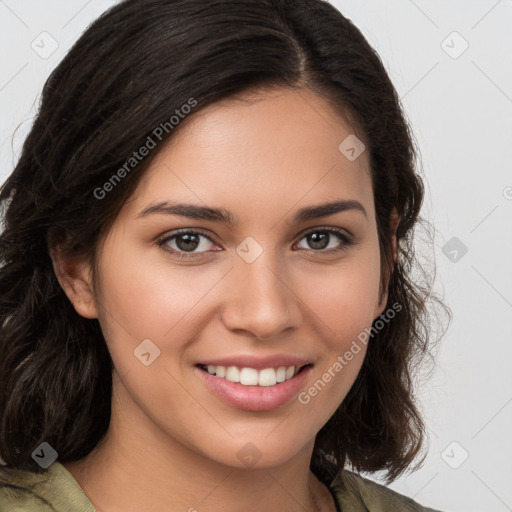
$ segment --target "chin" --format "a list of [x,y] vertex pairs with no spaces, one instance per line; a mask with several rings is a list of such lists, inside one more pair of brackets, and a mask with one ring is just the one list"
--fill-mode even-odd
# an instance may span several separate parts
[[[276,467],[285,464],[295,457],[309,442],[307,439],[298,439],[294,436],[284,435],[275,431],[268,436],[267,432],[259,429],[257,433],[252,437],[245,435],[243,439],[234,439],[230,446],[225,446],[222,456],[215,459],[219,462],[231,467],[251,469],[249,468],[266,469]],[[284,424],[276,429],[285,428]]]

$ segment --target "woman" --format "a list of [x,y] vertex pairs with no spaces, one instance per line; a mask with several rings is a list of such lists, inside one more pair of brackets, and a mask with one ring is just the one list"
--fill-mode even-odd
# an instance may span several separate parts
[[0,191],[5,227],[0,240],[1,454],[0,505],[40,511],[332,511],[431,510],[359,475],[385,470],[389,482],[413,467],[423,445],[424,425],[413,400],[412,374],[429,347],[426,300],[432,298],[431,288],[411,279],[414,260],[412,231],[419,221],[424,186],[414,167],[415,149],[395,91],[380,60],[357,28],[324,0],[174,1],[127,0],[110,9],[88,28],[45,84],[40,110],[13,172]]

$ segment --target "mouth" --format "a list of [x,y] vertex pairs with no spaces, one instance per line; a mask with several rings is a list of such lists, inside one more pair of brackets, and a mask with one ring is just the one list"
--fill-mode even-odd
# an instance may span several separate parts
[[314,363],[303,364],[294,366],[261,367],[261,369],[252,368],[247,366],[224,366],[199,363],[195,365],[196,374],[211,393],[223,402],[234,408],[247,411],[260,412],[273,410],[291,403],[293,399],[305,385]]
[[292,379],[309,367],[313,366],[312,362],[301,366],[283,366],[263,368],[259,370],[251,367],[229,366],[197,364],[196,367],[205,372],[215,377],[245,386],[258,387],[268,387],[277,386]]

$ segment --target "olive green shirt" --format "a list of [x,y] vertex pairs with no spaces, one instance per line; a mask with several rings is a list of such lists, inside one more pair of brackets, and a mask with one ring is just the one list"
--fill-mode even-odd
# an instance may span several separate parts
[[[40,474],[15,470],[16,475],[12,477],[0,477],[0,512],[97,512],[81,488],[68,470],[60,463],[54,462],[44,473]],[[407,497],[399,494],[388,488],[348,471],[344,470],[331,482],[330,487],[337,498],[341,512],[440,512],[433,509],[424,507]]]

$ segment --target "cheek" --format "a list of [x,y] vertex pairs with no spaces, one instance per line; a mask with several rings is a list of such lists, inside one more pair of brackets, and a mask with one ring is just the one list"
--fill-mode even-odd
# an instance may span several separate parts
[[[164,256],[152,261],[132,248],[129,252],[114,248],[105,252],[106,256],[101,269],[102,294],[99,321],[111,356],[118,373],[123,376],[129,373],[133,379],[140,378],[146,388],[150,385],[146,381],[157,369],[172,368],[176,369],[187,359],[188,349],[207,326],[215,309],[216,291],[226,272],[226,268],[191,266],[179,268],[175,263],[167,261]],[[149,359],[154,361],[147,368],[137,355],[146,354],[149,346],[151,354]],[[158,382],[163,382],[170,377],[166,372]]]
[[324,354],[319,363],[314,381],[298,398],[300,403],[308,407],[314,407],[320,420],[326,422],[346,396],[354,382],[361,368],[367,350],[368,334],[375,316],[375,307],[378,295],[380,273],[378,248],[371,246],[365,251],[360,251],[355,258],[348,258],[340,265],[325,274],[325,270],[314,275],[310,274],[307,280],[309,284],[316,282],[317,286],[310,286],[302,291],[315,323],[315,335],[323,342]]
[[100,300],[100,322],[114,361],[133,356],[133,351],[144,339],[151,339],[161,351],[171,348],[178,352],[186,346],[200,328],[200,319],[197,318],[215,289],[224,276],[226,269],[196,266],[184,266],[180,268],[174,263],[160,257],[157,261],[148,261],[147,254],[133,249],[124,251],[116,246],[106,250],[101,270],[102,294]]
[[375,315],[375,308],[378,297],[380,272],[378,258],[371,254],[366,257],[362,254],[356,258],[349,260],[326,273],[324,269],[315,275],[310,273],[303,281],[306,285],[301,292],[301,296],[306,297],[305,302],[314,315],[321,320],[327,334],[327,341],[331,340],[340,349],[367,327],[371,325]]

